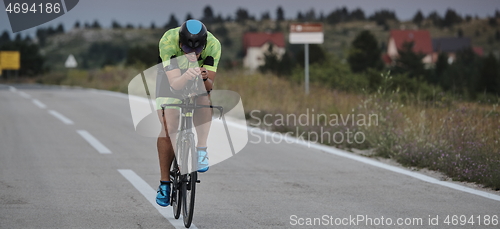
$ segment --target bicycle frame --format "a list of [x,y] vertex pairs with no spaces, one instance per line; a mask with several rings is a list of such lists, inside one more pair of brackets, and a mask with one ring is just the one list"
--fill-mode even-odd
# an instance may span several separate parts
[[[220,112],[220,118],[223,118],[223,109],[221,106],[203,105],[198,105],[196,102],[197,95],[188,95],[188,98],[184,99],[182,104],[162,104],[161,106],[163,111],[167,106],[173,106],[181,108],[181,120],[179,128],[176,145],[178,155],[174,156],[178,159],[174,159],[175,166],[179,169],[178,173],[174,171],[174,177],[178,182],[174,183],[172,193],[176,193],[177,197],[172,194],[172,201],[175,197],[174,217],[177,219],[182,208],[184,223],[185,227],[189,228],[191,224],[194,212],[195,190],[196,183],[198,183],[197,174],[197,160],[198,160],[194,142],[194,133],[192,132],[193,122],[193,114],[195,109],[202,108],[217,108]],[[191,156],[191,170],[188,168],[189,156]],[[190,151],[192,155],[188,155]]]

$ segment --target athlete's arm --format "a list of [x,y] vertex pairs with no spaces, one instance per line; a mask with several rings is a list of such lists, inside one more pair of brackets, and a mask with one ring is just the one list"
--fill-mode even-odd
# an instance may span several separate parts
[[216,72],[208,70],[207,69],[202,67],[201,69],[200,67],[201,73],[201,75],[204,81],[204,85],[207,91],[211,91],[213,87],[213,83],[215,80]]
[[181,73],[180,69],[176,68],[177,69],[167,70],[166,68],[166,74],[171,86],[174,90],[182,90],[188,81],[193,80],[199,75],[201,74],[200,68],[189,68],[185,73],[181,75]]

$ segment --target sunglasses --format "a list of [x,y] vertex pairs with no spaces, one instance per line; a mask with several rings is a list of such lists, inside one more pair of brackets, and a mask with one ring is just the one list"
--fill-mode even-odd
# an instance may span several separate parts
[[182,44],[181,49],[182,49],[184,53],[193,53],[193,52],[197,55],[201,53],[203,51],[204,47],[205,46],[199,46],[195,48],[192,48],[187,45]]

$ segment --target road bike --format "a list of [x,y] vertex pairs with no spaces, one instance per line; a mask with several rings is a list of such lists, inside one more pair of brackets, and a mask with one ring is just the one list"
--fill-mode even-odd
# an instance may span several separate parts
[[161,104],[162,111],[167,107],[179,107],[181,110],[181,119],[177,136],[176,146],[177,148],[177,154],[172,163],[170,174],[172,183],[171,194],[171,202],[175,219],[178,219],[182,213],[185,228],[190,228],[193,219],[195,199],[196,184],[199,183],[197,171],[198,161],[198,155],[194,138],[194,134],[192,130],[193,124],[193,112],[197,109],[206,108],[217,109],[220,113],[219,119],[223,117],[223,106],[202,105],[196,104],[196,98],[201,95],[192,92],[197,90],[197,84],[195,80],[189,90],[186,90],[187,97],[183,99],[181,104]]

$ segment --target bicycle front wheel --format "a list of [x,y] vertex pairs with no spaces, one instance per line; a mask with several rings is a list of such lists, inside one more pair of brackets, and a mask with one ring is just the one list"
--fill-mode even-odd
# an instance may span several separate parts
[[[197,179],[197,173],[198,172],[194,171],[189,173],[182,176],[182,197],[183,217],[185,228],[189,228],[192,222],[194,212],[195,196],[196,187]],[[183,156],[185,160],[183,161],[188,162],[189,160],[187,159],[191,158],[193,160],[197,154],[196,148],[194,146],[194,142],[192,138],[188,138],[188,141],[186,141],[187,147],[185,147],[186,151],[185,151]]]

